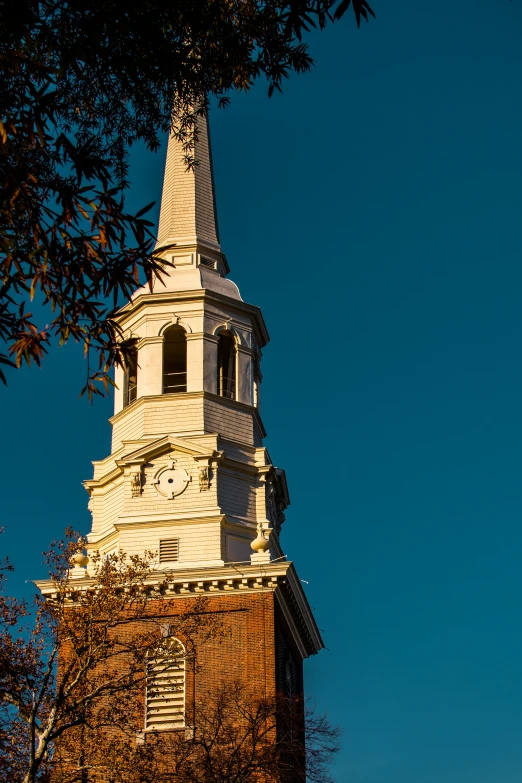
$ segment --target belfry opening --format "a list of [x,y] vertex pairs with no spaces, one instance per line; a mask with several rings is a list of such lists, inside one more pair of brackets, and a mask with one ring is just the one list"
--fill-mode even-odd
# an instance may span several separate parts
[[181,326],[175,325],[168,328],[164,333],[163,356],[163,394],[186,392],[187,388],[187,360],[186,337],[184,329]]
[[219,337],[218,343],[217,382],[217,390],[219,395],[231,399],[235,399],[236,385],[236,345],[232,335],[224,331]]

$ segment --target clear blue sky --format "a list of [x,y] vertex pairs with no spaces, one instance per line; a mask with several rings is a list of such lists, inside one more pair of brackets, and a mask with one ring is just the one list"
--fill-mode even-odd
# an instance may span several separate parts
[[[338,766],[338,783],[520,783],[522,776],[522,505],[520,476],[522,464],[522,230],[522,4],[505,0],[457,0],[452,3],[374,1],[378,18],[357,32],[351,18],[313,39],[314,72],[290,81],[283,96],[268,100],[260,89],[212,117],[221,239],[243,298],[262,307],[272,340],[264,355],[264,416],[271,456],[287,473],[292,501],[283,533],[285,551],[296,562],[329,649],[305,665],[308,692],[344,729],[344,750]],[[40,551],[69,524],[87,531],[90,521],[81,480],[91,477],[90,461],[108,454],[110,403],[77,400],[85,369],[79,349],[54,350],[42,370],[21,371],[2,392],[1,521],[9,529],[3,541],[17,565],[16,590],[25,591],[24,579],[42,576]],[[135,153],[133,206],[159,198],[164,156]]]

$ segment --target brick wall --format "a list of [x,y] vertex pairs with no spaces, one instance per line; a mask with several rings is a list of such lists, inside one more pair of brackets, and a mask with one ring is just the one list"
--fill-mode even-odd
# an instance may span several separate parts
[[[151,600],[147,608],[146,616],[123,625],[118,630],[119,638],[129,642],[136,632],[148,637],[151,631],[151,620],[169,628],[172,635],[180,639],[187,649],[185,691],[185,728],[175,731],[144,732],[146,701],[144,684],[133,698],[132,705],[124,707],[131,720],[129,729],[122,733],[115,724],[103,729],[104,737],[97,735],[91,738],[88,730],[79,729],[61,739],[57,746],[57,760],[62,759],[54,776],[56,783],[63,783],[59,771],[67,773],[81,747],[87,754],[96,753],[95,745],[103,745],[104,739],[120,743],[120,754],[126,755],[121,742],[128,748],[132,765],[132,753],[144,746],[152,773],[155,765],[162,771],[167,771],[175,753],[190,732],[204,730],[194,719],[196,705],[205,710],[221,686],[239,684],[244,690],[245,698],[274,701],[279,694],[293,699],[292,710],[302,712],[302,662],[290,639],[284,620],[278,613],[273,589],[266,589],[259,592],[209,596],[204,611],[210,626],[218,629],[218,637],[200,640],[206,630],[199,631],[200,639],[194,646],[176,624],[176,618],[191,609],[197,599],[191,596],[172,599]],[[289,769],[302,767],[302,757],[290,756]],[[288,716],[282,715],[274,738],[285,729]],[[262,775],[255,780],[275,783],[275,777]],[[285,783],[295,783],[292,771],[285,778]],[[121,667],[123,661],[119,658],[116,666]],[[288,675],[290,659],[290,687]]]

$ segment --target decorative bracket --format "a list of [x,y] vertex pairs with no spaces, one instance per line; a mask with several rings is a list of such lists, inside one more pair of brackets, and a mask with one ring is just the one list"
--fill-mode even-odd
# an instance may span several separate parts
[[213,452],[207,455],[195,456],[193,457],[198,466],[199,488],[201,492],[210,490],[212,471],[213,465],[217,463],[223,456],[223,451]]
[[201,465],[198,467],[199,483],[200,491],[206,491],[210,489],[210,467],[207,465]]
[[141,496],[142,492],[142,475],[141,470],[139,472],[135,472],[131,473],[131,493],[133,498]]

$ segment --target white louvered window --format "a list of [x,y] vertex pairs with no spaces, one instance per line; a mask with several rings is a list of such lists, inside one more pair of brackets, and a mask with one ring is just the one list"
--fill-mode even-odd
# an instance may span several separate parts
[[179,539],[176,538],[172,539],[164,539],[159,541],[159,562],[179,561]]
[[161,641],[155,655],[152,654],[147,666],[146,717],[146,730],[171,730],[185,727],[185,649],[179,640],[170,637]]

